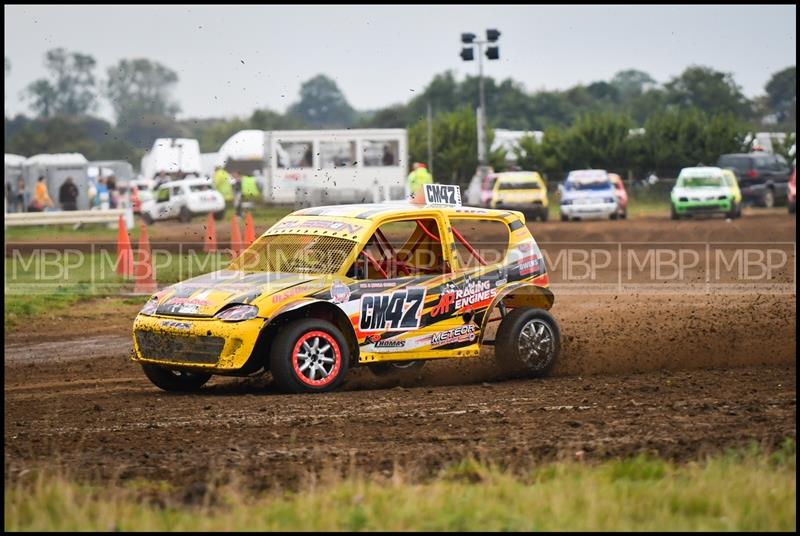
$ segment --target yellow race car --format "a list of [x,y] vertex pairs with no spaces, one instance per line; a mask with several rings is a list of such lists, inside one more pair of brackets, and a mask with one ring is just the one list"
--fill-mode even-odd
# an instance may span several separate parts
[[490,208],[518,210],[522,212],[528,217],[532,219],[538,218],[542,221],[547,221],[549,211],[548,207],[547,186],[538,172],[517,171],[496,173],[497,179],[494,183],[490,204]]
[[542,377],[552,369],[560,353],[560,330],[549,311],[554,301],[542,255],[520,212],[462,207],[457,186],[426,184],[423,204],[396,203],[312,207],[291,213],[271,227],[225,269],[177,283],[154,294],[138,314],[133,325],[134,357],[154,385],[169,391],[196,391],[213,375],[247,375],[269,370],[278,388],[290,392],[324,392],[340,386],[349,367],[365,365],[379,374],[407,367],[417,367],[430,359],[478,357],[482,345],[495,344],[484,337],[490,322],[499,321],[495,350],[500,362]]

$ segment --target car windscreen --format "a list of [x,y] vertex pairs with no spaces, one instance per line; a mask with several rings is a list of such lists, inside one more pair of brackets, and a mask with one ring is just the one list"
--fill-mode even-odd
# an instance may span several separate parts
[[723,186],[723,181],[721,176],[694,176],[690,177],[681,177],[678,182],[678,186],[690,188],[705,187],[718,187]]
[[607,190],[613,187],[610,181],[579,182],[571,181],[567,181],[565,184],[565,189],[569,191],[578,190]]
[[210,185],[202,184],[198,184],[194,185],[190,185],[189,188],[191,192],[195,192],[206,191],[211,190],[211,189]]
[[238,257],[231,262],[230,269],[234,270],[324,274],[337,273],[356,245],[355,241],[337,237],[300,234],[265,235],[258,239]]
[[721,168],[732,168],[739,172],[747,172],[751,166],[751,159],[746,156],[721,156],[718,161],[717,166]]
[[534,181],[501,181],[498,188],[500,190],[515,190],[536,189],[540,189],[540,185]]

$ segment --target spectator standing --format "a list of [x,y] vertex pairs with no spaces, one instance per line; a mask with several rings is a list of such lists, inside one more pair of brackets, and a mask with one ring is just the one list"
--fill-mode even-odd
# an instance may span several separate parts
[[234,206],[237,216],[242,217],[242,203],[243,199],[242,190],[242,183],[241,174],[235,170],[231,178],[231,189],[233,193],[233,200]]
[[101,177],[98,179],[97,192],[97,204],[101,210],[106,210],[110,208],[110,196],[109,191],[107,185],[107,181],[105,177]]
[[28,203],[28,195],[24,178],[21,177],[17,179],[17,188],[15,194],[15,203],[18,208],[17,211],[23,212],[27,211]]
[[114,175],[110,175],[107,179],[107,183],[106,184],[109,191],[109,198],[110,208],[117,208],[119,203],[119,193],[117,189],[116,181],[116,177]]
[[424,198],[424,194],[420,191],[424,184],[428,184],[433,183],[433,177],[428,171],[425,163],[415,162],[412,171],[407,178],[408,196],[413,200],[418,194]]
[[54,203],[49,195],[44,176],[40,176],[37,182],[34,197],[34,199],[31,204],[32,211],[43,211],[49,208],[54,208]]
[[63,210],[68,211],[73,211],[77,210],[77,200],[79,193],[78,189],[74,182],[72,177],[67,177],[65,181],[59,189],[59,202]]

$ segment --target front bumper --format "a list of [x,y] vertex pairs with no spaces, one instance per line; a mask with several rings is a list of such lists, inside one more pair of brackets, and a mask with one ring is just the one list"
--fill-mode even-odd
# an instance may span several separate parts
[[519,211],[525,213],[542,213],[547,212],[548,208],[539,200],[527,202],[508,202],[498,201],[492,208]]
[[212,318],[150,316],[139,314],[135,320],[133,328],[134,350],[133,360],[138,362],[161,365],[173,368],[200,370],[211,373],[220,373],[233,372],[243,368],[251,356],[261,330],[267,319],[259,318],[238,322],[227,322]]
[[570,217],[608,217],[618,211],[618,204],[615,202],[601,202],[599,203],[573,203],[568,205],[560,204],[560,210],[562,215]]
[[683,215],[692,214],[715,213],[721,213],[730,212],[732,208],[732,198],[727,198],[723,200],[718,199],[699,201],[678,201],[674,202],[675,211],[679,214]]

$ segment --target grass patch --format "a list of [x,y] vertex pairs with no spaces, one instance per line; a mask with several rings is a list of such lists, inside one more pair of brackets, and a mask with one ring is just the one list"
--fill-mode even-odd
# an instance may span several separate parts
[[525,474],[514,474],[470,459],[444,469],[437,477],[425,483],[407,483],[398,471],[392,478],[334,477],[293,492],[274,491],[258,496],[249,495],[236,479],[216,487],[211,483],[202,499],[189,504],[153,498],[153,494],[171,490],[167,483],[135,481],[126,485],[94,487],[44,473],[29,473],[28,478],[5,484],[5,530],[130,530],[185,531],[247,530],[328,531],[334,530],[397,531],[527,531],[531,530],[606,531],[695,531],[699,530],[792,531],[796,526],[796,443],[789,439],[776,453],[760,453],[757,448],[729,453],[682,465],[643,456],[594,464],[569,462],[547,464]]
[[[14,327],[37,316],[62,310],[84,300],[107,296],[114,297],[133,290],[133,282],[117,275],[115,270],[116,256],[112,253],[85,253],[78,251],[38,251],[32,254],[11,256],[5,259],[5,295],[4,318],[7,327]],[[153,261],[156,280],[161,287],[225,267],[229,260],[224,254],[195,252],[180,255],[166,251],[153,250]],[[143,300],[138,297],[137,304]]]

